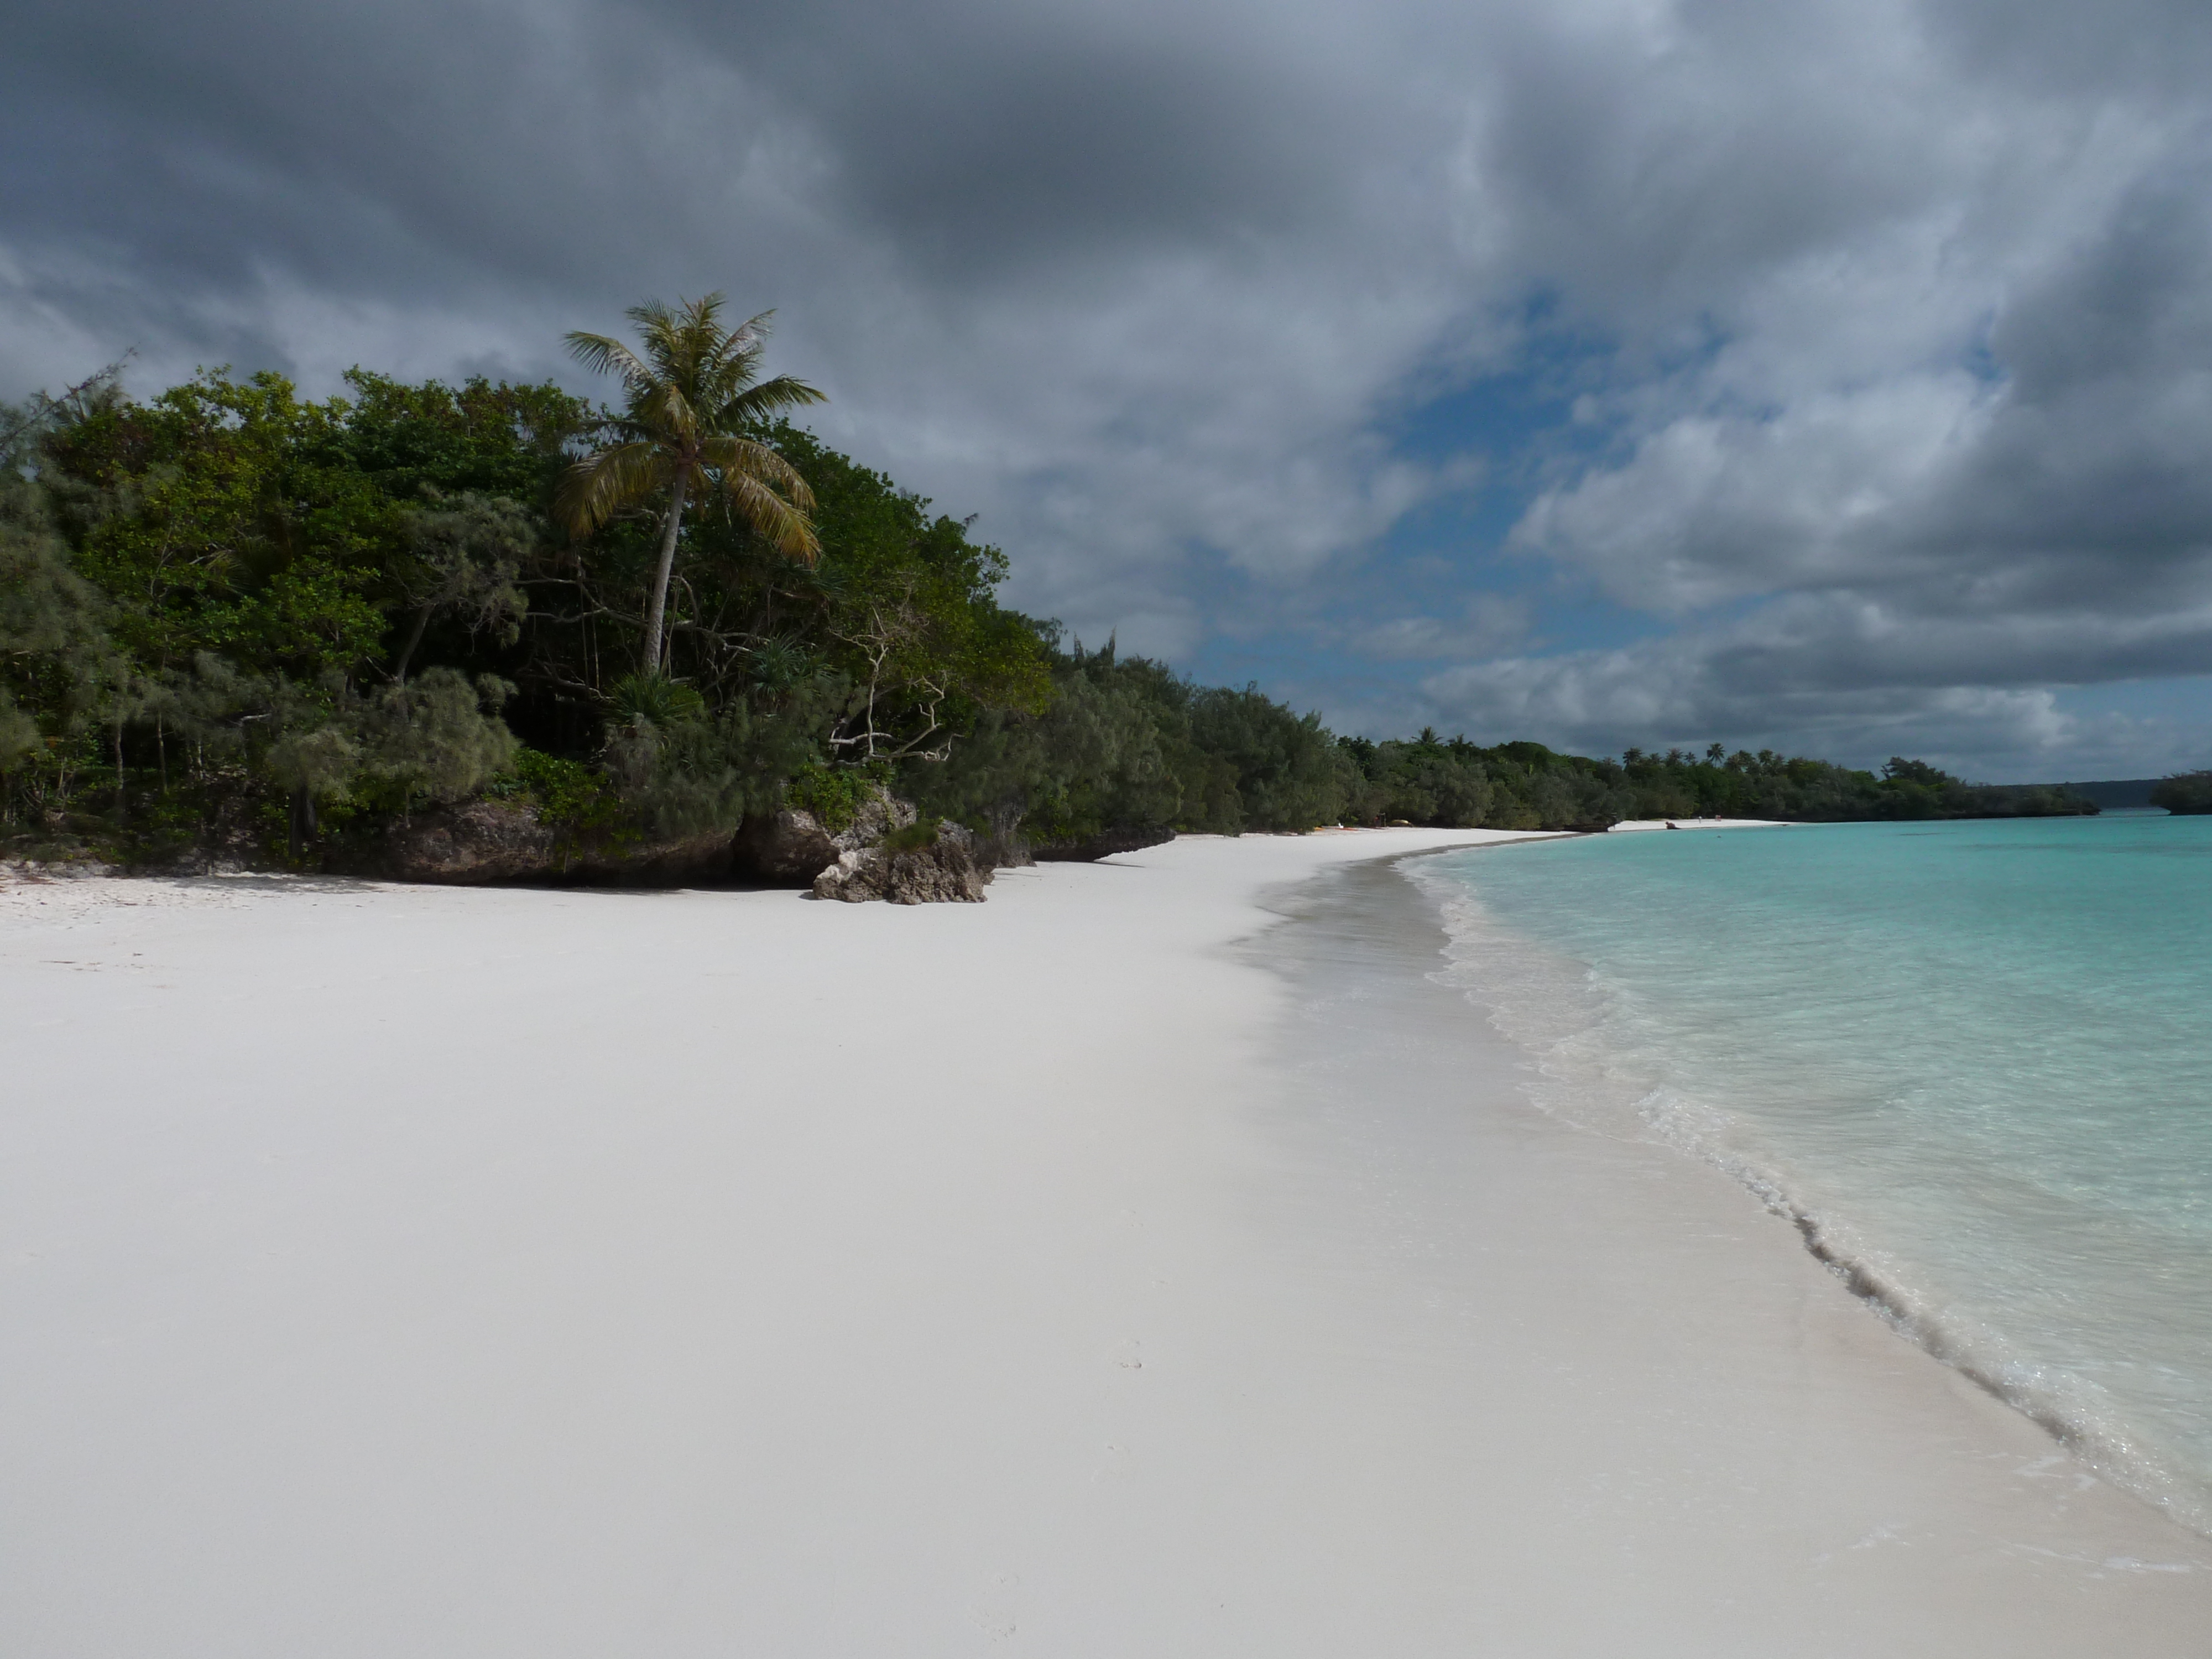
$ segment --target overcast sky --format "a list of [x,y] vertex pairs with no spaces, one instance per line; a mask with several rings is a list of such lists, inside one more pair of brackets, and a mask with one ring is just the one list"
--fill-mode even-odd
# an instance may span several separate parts
[[2212,762],[2212,12],[2201,0],[1481,0],[781,3],[705,0],[386,0],[375,7],[268,0],[15,0],[0,50],[0,398],[67,382],[135,346],[132,387],[146,393],[204,363],[283,369],[319,393],[354,362],[405,374],[580,378],[558,352],[567,328],[613,329],[635,301],[725,289],[738,309],[778,308],[772,363],[830,392],[818,430],[963,516],[1014,559],[1011,602],[1216,679],[1257,681],[1345,729],[1534,738],[1588,752],[1713,740],[1869,762],[1903,751],[1990,779],[2138,775]]

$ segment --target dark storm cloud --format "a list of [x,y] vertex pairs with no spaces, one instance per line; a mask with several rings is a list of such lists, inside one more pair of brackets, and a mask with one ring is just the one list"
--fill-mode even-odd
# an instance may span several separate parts
[[[1257,38],[1236,51],[1201,12],[945,5],[897,23],[879,7],[766,8],[735,31],[731,64],[775,94],[830,161],[828,185],[841,204],[947,278],[999,278],[1026,260],[1150,246],[1206,246],[1333,212],[1345,150],[1329,134],[1340,111],[1324,81],[1279,59]],[[671,8],[671,33],[714,45],[722,8]]]
[[[744,249],[763,277],[879,229],[894,252],[993,275],[1027,257],[1147,240],[1181,246],[1317,211],[1335,148],[1313,119],[1316,90],[1266,83],[1176,28],[1098,31],[1040,12],[904,12],[761,6],[644,5],[49,8],[33,15],[8,62],[9,231],[15,236],[104,239],[184,279],[240,280],[263,261],[336,285],[441,291],[467,270],[546,283],[625,280],[676,242],[719,254]],[[791,230],[738,221],[781,188],[819,216],[812,246],[763,246]]]
[[[0,395],[68,378],[136,343],[143,385],[210,362],[285,368],[319,388],[356,359],[410,373],[561,373],[560,331],[609,325],[637,297],[727,289],[738,305],[779,305],[778,361],[833,392],[825,430],[964,512],[1018,554],[1016,601],[1144,648],[1181,651],[1234,621],[1319,614],[1369,659],[1452,660],[1389,719],[1443,714],[1589,743],[1749,732],[1870,743],[1920,730],[1964,755],[2033,755],[2094,738],[2056,708],[2049,687],[2212,668],[2212,222],[2205,203],[2212,15],[2191,3],[1908,0],[1536,0],[1364,5],[719,4],[694,1],[67,7],[17,6],[0,64]],[[1567,341],[1582,389],[1573,443],[1536,430],[1504,443],[1541,477],[1510,548],[1565,585],[1662,619],[1644,646],[1481,660],[1552,629],[1486,589],[1481,552],[1426,612],[1362,585],[1361,560],[1406,513],[1475,477],[1480,455],[1396,449],[1426,398],[1511,374]],[[1230,618],[1194,571],[1242,571],[1254,597]]]
[[9,58],[9,234],[27,240],[81,240],[127,252],[154,281],[243,283],[267,267],[342,292],[442,299],[459,283],[502,281],[556,288],[623,276],[646,246],[707,233],[763,122],[757,105],[661,34],[648,18],[589,9],[401,4],[368,9],[245,6],[54,9],[30,35],[41,50]]

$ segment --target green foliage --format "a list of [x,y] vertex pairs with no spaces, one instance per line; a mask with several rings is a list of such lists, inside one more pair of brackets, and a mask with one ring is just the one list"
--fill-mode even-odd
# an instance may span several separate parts
[[2096,809],[2061,788],[1969,786],[1923,762],[1893,758],[1881,775],[1771,752],[1725,754],[1717,744],[1701,758],[1679,749],[1655,756],[1632,748],[1619,763],[1559,754],[1525,741],[1488,748],[1425,732],[1413,741],[1378,743],[1346,738],[1340,745],[1364,780],[1354,793],[1358,820],[1530,829],[1599,828],[1624,819],[1723,817],[1802,820],[2075,814]]
[[1040,844],[1089,838],[1113,828],[1166,826],[1176,820],[1182,797],[1182,785],[1167,761],[1163,711],[1143,680],[1107,653],[1087,657],[1079,651],[1054,663],[1054,696],[1041,711],[996,710],[981,716],[942,761],[908,762],[902,772],[902,789],[936,814],[969,823],[1004,844],[1020,838]]
[[386,582],[413,617],[391,673],[402,682],[430,623],[441,617],[453,618],[471,636],[489,631],[503,645],[516,642],[530,604],[520,580],[538,541],[536,528],[526,507],[511,498],[469,491],[450,497],[425,487],[425,505],[408,513],[403,532],[404,554],[391,562]]
[[835,682],[822,682],[778,701],[734,698],[712,712],[662,726],[640,719],[610,730],[600,758],[631,811],[656,836],[681,836],[733,830],[748,814],[767,814],[782,805],[788,781],[822,757],[838,689]]
[[939,839],[940,832],[937,823],[920,821],[890,831],[883,837],[881,846],[894,853],[919,851],[935,846]]
[[589,368],[615,374],[623,382],[624,408],[592,422],[592,434],[604,441],[565,471],[556,498],[563,527],[586,535],[623,513],[666,501],[647,608],[640,669],[649,675],[664,672],[665,605],[687,504],[714,505],[789,556],[813,563],[820,544],[807,515],[814,504],[805,481],[776,448],[753,437],[748,428],[786,409],[824,401],[819,391],[787,376],[758,378],[769,314],[762,313],[733,330],[720,321],[720,294],[672,307],[657,301],[632,307],[626,314],[641,331],[638,350],[611,337],[580,331],[567,336],[573,354]]
[[1185,769],[1201,787],[1195,800],[1204,803],[1194,814],[1193,793],[1186,792],[1185,817],[1194,826],[1234,834],[1245,828],[1298,831],[1338,822],[1346,805],[1347,779],[1334,738],[1322,726],[1317,714],[1297,715],[1248,685],[1245,689],[1206,688],[1191,691],[1187,702],[1186,742],[1206,760],[1201,772],[1185,761]]
[[1177,829],[1237,835],[1248,829],[1302,830],[1338,821],[1350,772],[1316,715],[1299,716],[1249,687],[1241,691],[1194,687],[1157,661],[1119,656],[1110,644],[1103,651],[1051,654],[1053,697],[1041,710],[1005,709],[977,722],[943,763],[906,765],[902,787],[928,810],[974,824],[1005,842],[1018,837],[1036,845],[1089,839],[1110,831]]
[[704,698],[696,689],[658,675],[635,674],[625,676],[609,689],[606,700],[610,714],[619,726],[647,726],[664,732],[706,718],[708,710]]
[[853,766],[830,765],[815,760],[800,767],[787,786],[786,804],[811,813],[833,835],[850,828],[864,803],[889,783],[889,769],[881,763]]
[[[823,668],[847,683],[830,742],[840,758],[892,760],[945,754],[952,737],[972,727],[987,711],[1036,714],[1051,702],[1054,687],[1049,653],[1036,622],[999,606],[994,592],[1007,574],[1007,559],[999,549],[970,540],[968,523],[931,513],[931,502],[821,444],[814,435],[779,422],[761,435],[789,459],[810,486],[823,555],[812,568],[786,565],[765,608],[781,625],[804,629]],[[743,543],[732,546],[736,526],[702,526],[702,544],[742,555]]]
[[202,653],[189,672],[167,673],[154,700],[179,735],[285,793],[404,812],[424,805],[456,801],[474,793],[507,766],[515,750],[514,739],[496,714],[507,688],[489,676],[473,683],[453,667],[433,667],[413,682],[361,691],[334,674],[311,683],[244,672],[212,653]]
[[40,471],[72,543],[75,567],[115,605],[114,635],[147,672],[183,665],[201,652],[216,652],[249,669],[313,676],[331,669],[349,673],[378,654],[386,621],[370,592],[404,530],[399,506],[345,462],[337,441],[343,405],[301,404],[282,377],[262,373],[241,383],[207,373],[142,406],[117,398],[59,428],[49,441]]
[[2150,805],[2165,807],[2169,812],[2183,815],[2212,813],[2212,771],[2198,770],[2165,777],[2152,787],[2149,796]]
[[781,802],[789,779],[843,777],[858,760],[947,751],[976,721],[1050,700],[1049,669],[1034,624],[995,604],[1005,560],[885,479],[787,427],[760,427],[793,386],[753,381],[732,416],[765,468],[810,500],[802,463],[831,497],[830,532],[816,567],[790,558],[757,518],[707,501],[680,525],[685,557],[668,591],[668,671],[636,672],[665,505],[646,501],[583,536],[563,535],[551,511],[578,437],[621,422],[549,386],[408,384],[356,369],[340,398],[303,400],[282,377],[207,373],[140,404],[110,375],[0,415],[0,835],[91,837],[155,851],[183,840],[245,848],[277,832],[301,859],[332,828],[368,834],[380,819],[476,793],[554,792],[549,810],[585,831],[684,835],[721,830]]
[[340,702],[360,757],[357,789],[366,787],[405,810],[420,802],[451,803],[474,793],[509,763],[517,742],[496,714],[509,688],[493,676],[481,676],[473,683],[458,669],[442,665],[428,670],[416,680]]
[[[894,786],[930,816],[969,823],[1001,848],[1167,831],[1297,831],[1339,822],[1590,828],[1631,816],[1923,817],[2085,811],[2064,791],[1977,787],[1902,757],[1875,775],[1767,753],[1573,757],[1531,744],[1344,739],[1254,688],[1198,687],[1155,660],[1062,647],[1058,629],[999,604],[1007,558],[926,500],[773,416],[805,388],[752,379],[758,340],[692,309],[644,313],[647,381],[672,383],[652,346],[720,332],[691,368],[729,393],[706,424],[662,422],[625,368],[626,410],[595,410],[552,386],[408,384],[356,368],[339,397],[306,400],[282,377],[210,372],[137,403],[109,370],[58,396],[0,410],[0,842],[86,845],[146,857],[189,846],[313,864],[323,842],[374,836],[387,819],[479,794],[523,799],[577,842],[720,834],[788,800],[842,828],[872,789]],[[659,446],[653,467],[605,460],[624,444]],[[2212,785],[2177,778],[2159,787],[2176,801],[2212,795]],[[806,517],[805,537],[787,511],[746,494],[757,484]],[[606,486],[586,513],[574,493],[588,472]],[[683,508],[672,489],[680,477],[700,487]],[[577,469],[587,438],[602,460]]]
[[[10,821],[46,835],[71,830],[90,790],[113,800],[111,759],[114,734],[135,711],[143,687],[111,635],[113,607],[106,596],[74,570],[44,490],[11,465],[0,465],[0,823]],[[35,407],[0,412],[0,430],[15,445],[32,440],[51,410]]]
[[560,471],[567,464],[566,444],[593,418],[589,404],[549,383],[537,386],[495,385],[479,376],[455,388],[432,380],[415,386],[356,368],[344,376],[352,396],[344,402],[339,446],[348,461],[391,500],[410,501],[471,493],[514,500],[536,514],[545,507]]
[[548,755],[524,745],[517,745],[504,771],[487,784],[484,792],[489,797],[530,805],[535,808],[540,821],[561,831],[572,842],[618,842],[630,828],[628,812],[610,779],[601,771],[581,762]]
[[1484,748],[1458,736],[1446,742],[1426,730],[1410,742],[1344,739],[1340,750],[1358,776],[1352,793],[1351,817],[1363,823],[1401,822],[1513,829],[1599,828],[1634,814],[1635,800],[1622,787],[1618,769],[1602,763],[1555,753],[1540,744],[1522,742]]

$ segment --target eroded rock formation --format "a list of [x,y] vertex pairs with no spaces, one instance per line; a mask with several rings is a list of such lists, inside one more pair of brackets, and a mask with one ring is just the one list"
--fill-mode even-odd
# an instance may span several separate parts
[[806,886],[847,853],[873,847],[892,833],[913,826],[918,816],[912,804],[880,792],[861,804],[849,825],[832,833],[812,811],[787,807],[767,815],[749,815],[738,830],[733,846],[734,867],[741,877],[777,885]]
[[879,900],[899,904],[950,902],[982,902],[993,873],[975,855],[975,836],[963,827],[946,820],[938,824],[926,842],[908,836],[893,836],[888,842],[842,852],[836,863],[819,872],[812,884],[815,897],[854,902]]
[[735,877],[731,837],[726,832],[625,843],[580,843],[547,823],[526,803],[480,800],[419,814],[388,830],[365,860],[332,860],[354,866],[352,872],[426,884],[483,884],[508,882],[564,882],[655,886],[724,883]]

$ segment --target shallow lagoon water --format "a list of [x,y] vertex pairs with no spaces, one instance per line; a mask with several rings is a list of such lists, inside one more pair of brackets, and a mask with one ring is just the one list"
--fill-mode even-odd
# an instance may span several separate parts
[[2104,1472],[2201,1531],[2212,1531],[2212,819],[2114,813],[2100,818],[1830,826],[1589,837],[1445,855],[1408,866],[1447,910],[1455,977],[1510,1036],[1543,1056],[1534,1091],[1547,1110],[1602,1133],[1656,1135],[1722,1164],[1798,1221],[1810,1243],[1907,1334],[2048,1425]]

